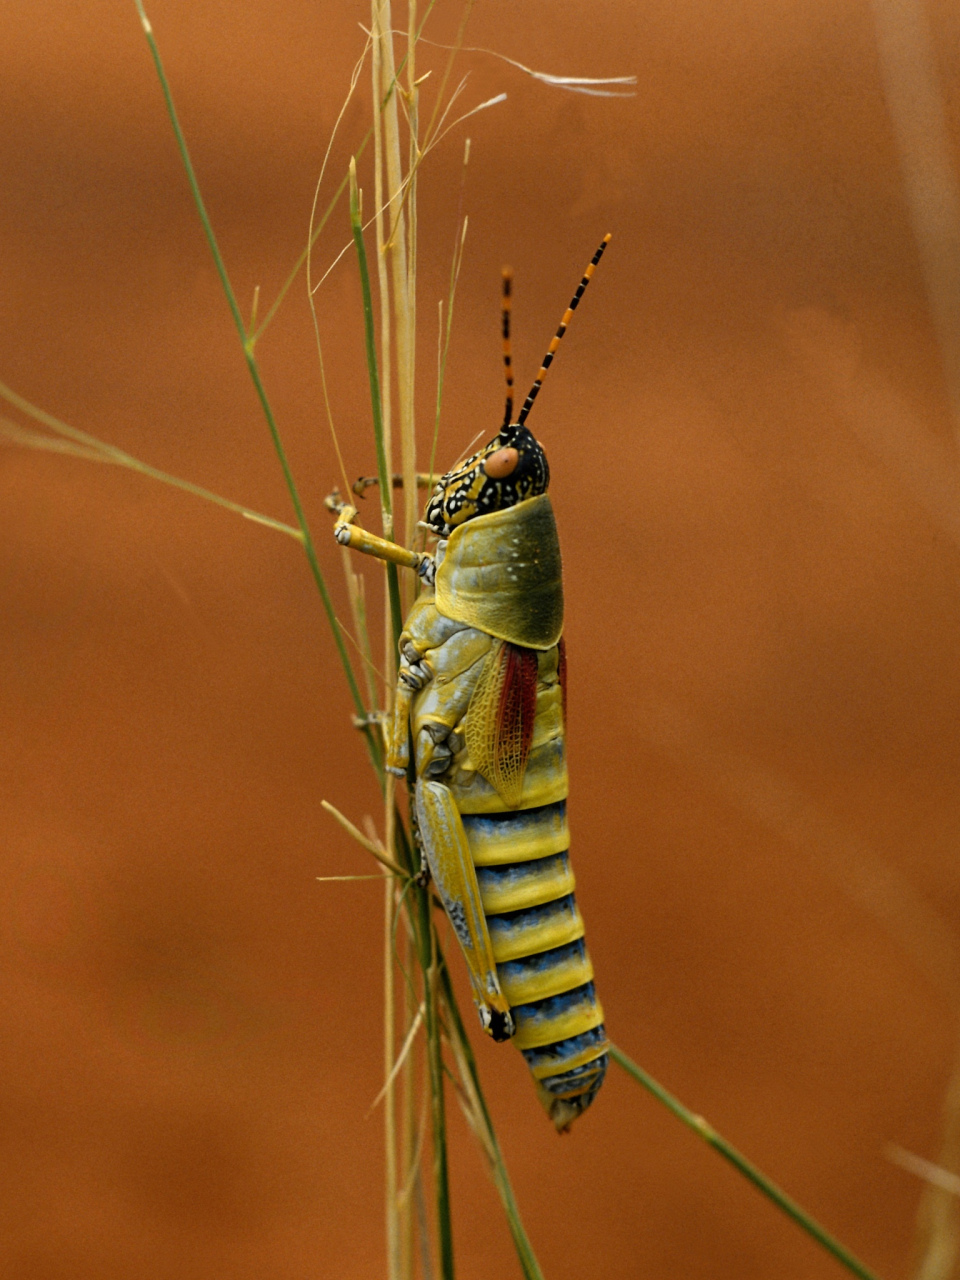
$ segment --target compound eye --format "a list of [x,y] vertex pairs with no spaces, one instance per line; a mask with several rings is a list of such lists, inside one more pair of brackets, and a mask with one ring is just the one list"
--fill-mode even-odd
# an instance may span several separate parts
[[497,451],[488,457],[483,464],[486,475],[493,479],[501,479],[510,476],[516,468],[519,460],[519,454],[517,449],[510,447],[506,447]]

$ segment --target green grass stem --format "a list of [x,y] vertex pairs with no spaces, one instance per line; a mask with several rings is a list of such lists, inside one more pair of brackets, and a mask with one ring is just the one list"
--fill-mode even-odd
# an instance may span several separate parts
[[[351,159],[349,172],[350,190],[350,221],[357,254],[361,283],[365,333],[366,353],[376,451],[381,504],[388,514],[392,512],[392,478],[384,446],[383,421],[370,279],[365,247],[356,175],[355,159]],[[403,622],[397,566],[387,563],[386,568],[394,642],[398,646]]]
[[716,1151],[756,1187],[765,1196],[849,1271],[863,1280],[878,1280],[877,1276],[860,1261],[840,1242],[815,1221],[808,1213],[721,1135],[703,1118],[689,1109],[615,1045],[610,1045],[610,1056],[628,1075],[645,1088],[677,1118]]
[[437,980],[439,964],[439,944],[429,918],[429,899],[426,891],[421,891],[420,897],[424,901],[430,947],[433,961],[424,971],[428,1070],[429,1074],[434,1163],[434,1185],[436,1204],[440,1273],[444,1280],[455,1280],[455,1276],[446,1125],[444,1076],[439,1011],[439,994]]
[[[242,346],[246,363],[265,417],[295,513],[309,567],[320,596],[358,715],[365,717],[366,711],[349,655],[337,623],[332,601],[318,560],[304,511],[272,409],[266,394],[254,353],[254,345],[248,333],[206,209],[176,110],[157,44],[142,0],[134,0],[155,67],[178,148],[193,198]],[[382,751],[376,736],[367,724],[362,730],[379,779],[383,777]]]
[[[430,1099],[438,1241],[442,1280],[454,1280],[454,1260],[444,1090],[444,1074],[439,1003],[442,995],[445,1007],[449,1005],[446,961],[431,918],[431,889],[419,887],[410,879],[401,894],[398,908],[405,906],[417,961],[423,976],[425,1025],[427,1048],[427,1070]],[[419,869],[419,855],[398,812],[394,829],[396,861],[413,877]],[[394,937],[395,957],[415,1006],[419,1008],[419,999],[414,990],[412,979],[401,964]]]
[[501,1199],[518,1258],[526,1280],[543,1280],[543,1275],[522,1221],[507,1170],[482,1089],[474,1055],[461,1016],[447,967],[441,956],[440,987],[448,1022],[448,1032],[455,1043],[458,1058],[465,1068],[468,1078],[464,1083],[473,1095],[485,1130],[482,1143],[490,1159],[493,1179]]

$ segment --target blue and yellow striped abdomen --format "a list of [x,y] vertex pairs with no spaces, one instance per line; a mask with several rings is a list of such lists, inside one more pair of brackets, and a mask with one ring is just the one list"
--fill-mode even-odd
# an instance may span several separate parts
[[575,881],[570,865],[565,800],[531,809],[462,816],[473,856],[500,982],[517,1026],[514,1042],[523,1054],[553,1118],[563,1128],[589,1105],[602,1083],[607,1061],[603,1015],[593,985],[593,969],[584,940],[584,926],[574,896]]

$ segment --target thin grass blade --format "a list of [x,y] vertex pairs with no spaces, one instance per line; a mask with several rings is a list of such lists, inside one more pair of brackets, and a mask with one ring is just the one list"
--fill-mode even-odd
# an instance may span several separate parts
[[[381,502],[389,511],[392,491],[390,472],[384,448],[382,414],[370,278],[363,236],[355,162],[353,158],[350,168],[350,219],[360,272],[365,330],[366,354],[376,449]],[[398,645],[402,627],[402,615],[397,567],[388,563],[386,569],[389,592],[391,619],[395,645]]]
[[868,1268],[849,1250],[818,1223],[798,1204],[724,1138],[703,1118],[690,1110],[616,1046],[611,1044],[610,1056],[630,1077],[645,1088],[676,1117],[712,1147],[764,1195],[848,1270],[862,1280],[878,1280],[876,1274]]
[[346,830],[349,835],[387,869],[394,875],[404,880],[409,878],[408,873],[384,851],[382,847],[366,836],[343,814],[326,800],[321,800],[321,807],[325,810]]
[[481,1086],[475,1059],[463,1023],[446,964],[440,961],[440,984],[451,1041],[455,1041],[457,1057],[466,1069],[464,1084],[475,1100],[476,1109],[482,1119],[487,1139],[481,1143],[485,1151],[491,1155],[491,1172],[503,1205],[519,1261],[526,1280],[545,1280],[523,1223]]
[[283,533],[302,543],[303,539],[301,530],[244,506],[184,479],[162,471],[86,433],[72,428],[33,406],[0,384],[0,396],[17,403],[18,407],[59,432],[57,436],[48,436],[5,419],[0,419],[0,437],[15,445],[62,454],[93,462],[124,467],[146,477],[184,491],[254,522]]

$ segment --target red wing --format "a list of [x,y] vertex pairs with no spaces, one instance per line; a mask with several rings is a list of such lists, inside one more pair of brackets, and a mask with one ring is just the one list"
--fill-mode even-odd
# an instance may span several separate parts
[[513,808],[519,806],[535,720],[538,673],[538,651],[499,641],[489,654],[471,702],[466,720],[467,745],[474,767],[489,781],[508,807]]
[[538,671],[538,656],[536,651],[505,642],[502,649],[503,678],[497,717],[498,754],[515,758],[517,762],[514,766],[522,778],[530,748],[535,720]]

